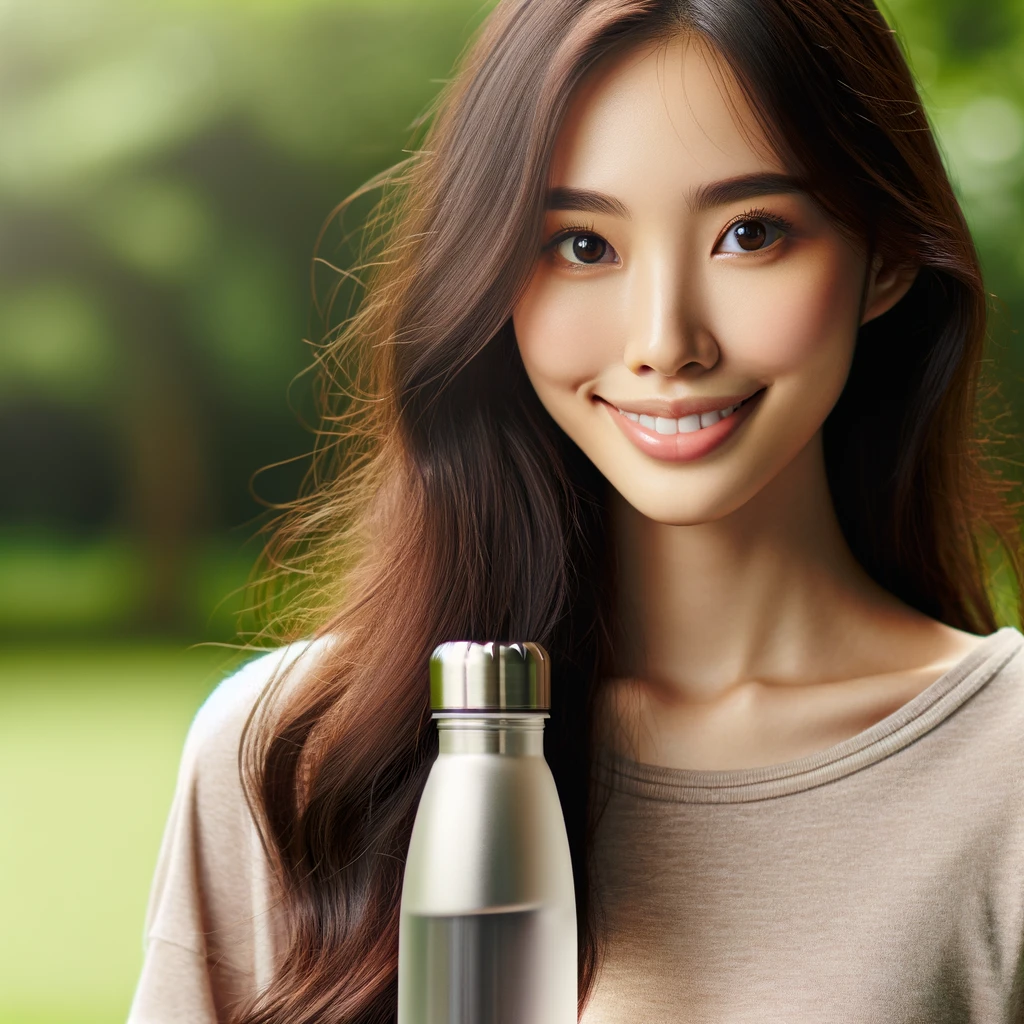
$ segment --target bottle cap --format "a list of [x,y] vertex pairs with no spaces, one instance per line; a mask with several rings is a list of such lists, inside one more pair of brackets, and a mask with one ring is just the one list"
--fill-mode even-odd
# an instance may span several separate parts
[[432,710],[496,710],[525,711],[550,708],[550,659],[545,649],[537,643],[512,643],[455,641],[441,644],[434,651],[430,660],[430,682]]

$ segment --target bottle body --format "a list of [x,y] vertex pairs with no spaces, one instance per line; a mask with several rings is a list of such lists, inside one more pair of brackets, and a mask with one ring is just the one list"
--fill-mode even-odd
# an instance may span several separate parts
[[542,750],[544,713],[463,713],[437,713],[440,749],[424,790],[413,829],[403,884],[399,945],[398,1024],[575,1024],[577,1017],[577,953],[576,916],[571,859],[557,791]]

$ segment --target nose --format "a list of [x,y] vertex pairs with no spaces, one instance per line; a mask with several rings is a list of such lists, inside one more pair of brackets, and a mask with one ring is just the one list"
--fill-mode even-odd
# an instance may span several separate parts
[[718,344],[703,315],[700,282],[696,276],[687,274],[683,265],[670,258],[662,258],[638,268],[631,292],[627,335],[623,358],[630,371],[640,376],[653,372],[663,376],[698,376],[713,367],[720,357]]

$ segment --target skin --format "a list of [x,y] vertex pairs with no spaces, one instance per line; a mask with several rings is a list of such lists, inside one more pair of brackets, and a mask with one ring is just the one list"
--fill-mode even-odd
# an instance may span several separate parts
[[[600,715],[611,745],[643,762],[671,767],[718,770],[776,764],[824,749],[872,726],[918,694],[972,650],[981,638],[928,618],[876,585],[853,559],[839,528],[826,483],[821,427],[845,385],[859,325],[886,312],[907,292],[916,270],[886,267],[842,235],[804,193],[761,195],[699,210],[689,201],[701,185],[754,172],[787,173],[729,72],[700,41],[683,36],[622,54],[596,67],[574,95],[557,140],[548,187],[594,190],[616,200],[624,210],[551,209],[546,215],[546,240],[570,227],[587,229],[543,252],[512,318],[524,367],[545,408],[614,486],[613,520],[621,574],[615,674]],[[690,462],[665,462],[637,448],[617,425],[612,406],[633,402],[745,395],[765,390],[734,434],[710,453]],[[790,222],[784,232],[749,213],[756,208]]]

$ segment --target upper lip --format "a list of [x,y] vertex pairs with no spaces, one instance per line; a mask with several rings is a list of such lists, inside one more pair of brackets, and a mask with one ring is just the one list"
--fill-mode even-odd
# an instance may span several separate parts
[[656,399],[627,400],[620,402],[609,399],[601,399],[623,411],[670,419],[678,419],[690,415],[707,413],[724,409],[736,405],[758,393],[762,388],[736,395],[672,400]]

